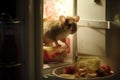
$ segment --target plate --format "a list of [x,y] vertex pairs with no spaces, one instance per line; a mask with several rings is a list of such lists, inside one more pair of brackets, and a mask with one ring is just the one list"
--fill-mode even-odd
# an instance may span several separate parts
[[65,74],[65,68],[73,66],[71,65],[66,65],[68,66],[64,66],[56,68],[52,71],[52,73],[54,76],[55,77],[59,79],[66,80],[110,80],[114,75],[114,71],[110,71],[112,72],[112,74],[107,76],[101,77],[87,78],[82,77],[78,78],[75,77],[75,75],[69,74]]

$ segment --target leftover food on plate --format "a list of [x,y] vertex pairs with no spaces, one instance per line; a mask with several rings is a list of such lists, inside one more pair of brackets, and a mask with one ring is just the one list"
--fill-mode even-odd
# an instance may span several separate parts
[[110,66],[108,65],[101,65],[100,62],[99,58],[95,57],[79,57],[74,65],[61,67],[62,68],[58,68],[54,70],[53,71],[53,75],[56,75],[63,78],[72,78],[70,79],[79,78],[97,78],[100,77],[98,78],[103,77],[110,77],[113,73],[113,71],[112,71]]

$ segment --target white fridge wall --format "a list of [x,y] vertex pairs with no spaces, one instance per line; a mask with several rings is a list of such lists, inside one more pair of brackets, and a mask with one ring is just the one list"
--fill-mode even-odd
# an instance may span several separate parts
[[100,0],[100,3],[99,4],[93,1],[96,1],[94,0],[77,0],[77,14],[79,14],[81,18],[81,20],[92,20],[105,21],[106,19],[106,0]]
[[105,56],[105,33],[106,35],[105,30],[104,28],[102,29],[95,28],[89,27],[82,27],[78,26],[77,37],[77,47],[78,53],[86,54],[95,55]]

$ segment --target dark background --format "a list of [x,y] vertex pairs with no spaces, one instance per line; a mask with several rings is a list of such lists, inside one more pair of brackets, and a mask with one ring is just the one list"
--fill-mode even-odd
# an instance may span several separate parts
[[4,12],[5,13],[10,14],[8,15],[12,16],[12,18],[15,18],[16,16],[16,0],[0,0],[0,14]]

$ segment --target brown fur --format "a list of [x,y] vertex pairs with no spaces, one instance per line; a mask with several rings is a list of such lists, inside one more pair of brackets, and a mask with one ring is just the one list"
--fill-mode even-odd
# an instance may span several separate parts
[[49,45],[54,42],[56,45],[57,46],[59,46],[58,42],[56,41],[60,40],[64,42],[65,43],[66,43],[65,40],[68,35],[71,34],[75,33],[77,30],[77,24],[76,24],[79,20],[79,16],[78,16],[75,18],[71,17],[67,17],[65,18],[64,16],[60,16],[58,20],[50,20],[44,19],[44,23],[43,30],[44,28],[43,32],[44,30],[43,35],[44,39],[43,37],[45,45]]

